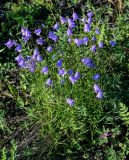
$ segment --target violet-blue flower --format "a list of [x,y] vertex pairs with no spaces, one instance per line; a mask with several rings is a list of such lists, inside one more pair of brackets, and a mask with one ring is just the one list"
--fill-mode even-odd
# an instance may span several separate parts
[[77,81],[81,76],[79,72],[77,71],[74,76]]
[[76,76],[71,75],[70,77],[69,75],[69,79],[73,85],[76,81],[77,81],[75,77]]
[[113,48],[116,44],[116,41],[110,40],[112,41],[109,41],[110,44]]
[[92,17],[89,17],[87,21],[90,26],[92,23]]
[[72,35],[72,30],[73,29],[69,28],[67,30],[67,35],[70,36]]
[[12,46],[16,45],[16,42],[14,40],[10,40],[10,39],[4,44],[9,48],[14,47]]
[[103,48],[103,42],[101,42],[103,41],[99,42],[99,48]]
[[101,90],[100,86],[98,84],[94,84],[94,88],[93,86],[95,93],[97,93],[101,91]]
[[44,67],[43,67],[41,72],[45,74],[49,73],[48,72],[48,67],[46,66]]
[[50,52],[52,52],[53,48],[54,47],[50,46],[48,48],[47,46],[47,51]]
[[17,44],[16,49],[15,47],[15,51],[20,52],[22,51],[22,45],[21,44]]
[[52,78],[50,78],[46,80],[46,85],[48,86],[52,86],[53,82],[51,79]]
[[75,43],[78,47],[83,44],[83,40],[81,40],[77,38],[75,38],[74,41]]
[[96,45],[92,45],[91,50],[92,52],[96,52]]
[[103,98],[103,94],[102,90],[98,92],[96,96],[98,99],[102,99]]
[[95,32],[96,34],[100,34],[100,30],[97,28],[96,27]]
[[59,23],[56,23],[53,27],[54,30],[58,30],[59,28]]
[[41,34],[41,28],[37,28],[39,29],[35,29],[34,33],[38,36]]
[[72,106],[74,105],[75,101],[72,99],[71,98],[67,98],[66,100],[69,105]]
[[38,62],[41,62],[43,59],[41,55],[39,53],[36,58]]
[[39,51],[38,48],[35,48],[33,53],[32,58],[34,60],[36,60],[38,55],[39,55]]
[[63,68],[61,69],[59,69],[58,72],[59,75],[64,77],[64,76],[66,73],[65,69]]
[[54,32],[50,31],[48,35],[48,39],[49,38],[55,42],[57,42],[58,38],[57,34],[56,36]]
[[95,73],[97,74],[93,75],[93,80],[95,80],[95,81],[100,79],[100,74],[99,73]]
[[20,62],[22,60],[24,60],[23,56],[20,54],[15,58],[15,61]]
[[82,58],[81,61],[83,64],[90,68],[94,68],[95,66],[95,65],[92,59],[88,58]]
[[70,75],[73,75],[74,73],[75,72],[71,69],[70,69],[66,72]]
[[73,13],[72,18],[73,16],[73,21],[75,21],[79,19],[78,14],[74,12]]
[[90,32],[90,25],[89,24],[85,24],[84,27],[84,32]]
[[63,59],[62,61],[61,59],[57,61],[56,66],[59,67],[57,68],[62,67]]
[[88,17],[92,17],[93,16],[93,12],[88,12],[87,15]]
[[71,28],[75,28],[76,27],[75,23],[72,19],[68,18],[68,26]]
[[89,40],[88,37],[84,37],[83,40],[83,44],[87,45]]
[[64,17],[62,15],[60,19],[62,25],[63,24],[67,22],[67,19]]
[[44,43],[45,45],[45,40],[43,38],[39,38],[36,40],[37,44],[38,44],[42,46]]
[[31,36],[31,32],[26,28],[22,28],[21,31],[22,35],[22,38],[25,43],[29,40]]

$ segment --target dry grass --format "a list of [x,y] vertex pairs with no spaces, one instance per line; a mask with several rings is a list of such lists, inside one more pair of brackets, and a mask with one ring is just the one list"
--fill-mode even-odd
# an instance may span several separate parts
[[124,0],[108,0],[108,2],[113,4],[117,9],[118,7],[119,12],[121,12],[122,14],[124,7]]

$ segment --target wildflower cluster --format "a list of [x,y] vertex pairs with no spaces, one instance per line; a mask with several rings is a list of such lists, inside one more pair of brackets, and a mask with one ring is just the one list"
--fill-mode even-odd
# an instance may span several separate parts
[[[33,54],[25,57],[21,54],[22,50],[22,45],[18,43],[14,40],[10,40],[6,43],[4,44],[9,48],[13,48],[11,47],[15,46],[15,51],[19,53],[19,54],[15,59],[19,67],[27,69],[31,72],[33,73],[35,72],[38,65],[38,63],[42,62],[44,59],[43,55],[40,54],[39,47],[43,47],[47,53],[52,53],[54,49],[55,45],[58,45],[58,41],[60,41],[60,36],[57,35],[58,31],[61,27],[61,26],[65,27],[65,34],[67,37],[67,41],[68,45],[75,45],[76,47],[87,46],[89,45],[87,44],[92,44],[89,50],[92,56],[92,54],[96,54],[98,49],[102,49],[103,47],[107,45],[101,40],[97,43],[97,35],[101,35],[101,31],[97,26],[95,29],[93,27],[93,12],[88,12],[86,16],[80,17],[79,17],[77,13],[73,12],[72,18],[60,16],[60,22],[57,23],[52,26],[50,31],[48,31],[46,39],[42,37],[42,29],[40,28],[35,29],[33,32],[29,31],[28,28],[23,27],[21,30],[22,39],[23,43],[28,44],[29,40],[33,38],[33,34],[37,37],[36,42],[36,46],[33,50]],[[67,74],[69,82],[73,85],[80,79],[82,78],[81,73],[70,68],[66,70],[63,64],[65,60],[60,58],[56,61],[56,66],[54,66],[58,69],[57,74],[57,75],[64,78]],[[103,92],[101,88],[98,83],[98,81],[101,77],[100,73],[95,73],[92,78],[94,82],[94,84],[93,88],[96,95],[96,98],[101,99],[103,98]],[[80,60],[81,65],[83,65],[91,70],[96,68],[99,67],[95,64],[94,60],[90,57],[82,57]],[[74,33],[79,24],[84,27],[83,28],[83,32],[84,34],[82,38],[75,37]],[[45,75],[49,74],[49,70],[52,69],[47,65],[43,66],[42,67],[41,72]],[[45,83],[48,87],[53,86],[54,81],[51,76],[46,81]],[[71,107],[75,104],[75,100],[67,96],[66,101]],[[116,41],[110,39],[109,44],[112,48],[116,45]],[[88,36],[93,28],[93,32],[92,37]],[[61,79],[61,84],[63,84],[65,80]]]

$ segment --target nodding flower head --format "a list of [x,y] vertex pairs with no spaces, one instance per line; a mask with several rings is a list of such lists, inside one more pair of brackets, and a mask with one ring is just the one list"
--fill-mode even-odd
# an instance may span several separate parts
[[84,43],[83,40],[81,40],[77,38],[75,38],[74,41],[75,43],[78,47]]
[[47,37],[55,42],[59,41],[58,40],[58,38],[57,34],[56,36],[54,32],[50,31],[48,35],[49,36]]
[[52,52],[53,48],[54,47],[50,46],[48,48],[47,46],[47,51],[50,52]]
[[15,47],[15,51],[20,52],[22,51],[22,45],[21,44],[17,44],[16,49]]
[[63,76],[67,73],[64,68],[60,69],[59,68],[58,73],[59,75],[65,77]]
[[103,42],[101,42],[103,41],[99,42],[99,48],[103,48]]
[[34,33],[38,36],[41,34],[41,28],[37,28],[39,29],[35,29]]
[[61,22],[61,24],[63,24],[67,22],[67,19],[66,18],[61,16],[60,20]]
[[45,45],[45,40],[41,38],[38,38],[36,42],[38,42],[36,43],[42,46],[44,43]]
[[97,27],[95,31],[96,34],[100,34],[100,31]]
[[89,17],[87,21],[87,22],[90,26],[92,23],[92,17]]
[[83,40],[83,44],[87,45],[89,40],[88,37],[84,37]]
[[71,69],[70,69],[66,72],[70,75],[73,75],[74,73],[75,72]]
[[70,106],[74,106],[75,101],[73,99],[69,98],[66,99],[66,100],[69,105]]
[[75,21],[79,19],[78,14],[74,12],[73,13],[72,18],[73,16],[73,21]]
[[56,23],[53,27],[54,30],[58,30],[59,28],[59,23]]
[[22,35],[22,38],[25,43],[29,40],[31,36],[31,32],[26,28],[22,28],[21,31]]
[[84,27],[84,32],[90,32],[90,24],[85,24]]
[[62,67],[63,59],[62,61],[61,59],[57,61],[56,65],[58,68]]
[[46,85],[48,86],[52,86],[53,82],[51,79],[52,78],[50,78],[46,80]]
[[88,17],[92,17],[93,16],[93,12],[88,12],[87,15]]
[[81,60],[83,64],[90,68],[94,68],[95,66],[95,65],[92,59],[88,58],[82,58]]
[[73,29],[69,28],[67,30],[67,35],[70,36],[72,35],[72,30]]
[[114,47],[116,45],[116,41],[111,40],[110,42],[109,40],[109,44],[112,46],[110,47]]
[[75,23],[72,19],[68,18],[68,24],[69,28],[75,28],[76,27]]
[[95,81],[100,79],[100,74],[99,73],[95,73],[97,74],[93,75],[93,80],[95,80]]
[[48,72],[48,67],[46,66],[42,68],[41,72],[45,74],[49,73]]
[[12,48],[15,44],[16,46],[16,42],[14,40],[10,40],[10,38],[5,44],[8,48]]
[[91,48],[92,53],[93,52],[96,52],[96,45],[93,45]]

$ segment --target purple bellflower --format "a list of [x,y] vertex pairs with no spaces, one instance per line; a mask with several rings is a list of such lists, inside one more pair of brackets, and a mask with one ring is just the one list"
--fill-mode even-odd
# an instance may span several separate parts
[[5,44],[8,48],[12,48],[15,44],[16,46],[16,42],[14,40],[10,40],[9,38],[8,42],[5,43]]
[[62,61],[61,59],[57,61],[56,65],[58,68],[62,67],[63,59]]
[[25,43],[29,40],[31,36],[31,32],[26,28],[22,28],[21,31],[22,35],[22,38]]
[[17,44],[16,49],[15,47],[15,51],[20,52],[22,51],[22,45],[21,44]]
[[69,106],[73,106],[75,102],[73,99],[69,98],[66,99],[66,100],[69,105]]
[[53,82],[51,79],[52,78],[50,78],[46,80],[46,85],[48,86],[52,86]]
[[75,23],[72,19],[68,18],[68,24],[69,28],[75,28],[76,27]]
[[50,52],[52,52],[53,48],[54,47],[50,46],[48,48],[47,46],[47,51]]
[[33,53],[32,58],[33,60],[37,60],[37,56],[39,55],[39,51],[38,48],[35,48]]
[[59,28],[59,23],[56,23],[53,27],[54,30],[58,30]]
[[41,38],[39,38],[36,40],[37,44],[38,44],[42,46],[44,43],[45,45],[45,40]]
[[88,17],[92,17],[93,16],[93,12],[88,12],[87,15]]
[[89,17],[87,21],[90,26],[92,23],[92,17]]
[[67,35],[70,36],[72,35],[72,30],[73,29],[69,28],[67,30]]
[[84,32],[90,32],[90,25],[89,24],[85,24],[84,27]]
[[96,52],[96,45],[92,45],[91,50],[92,52]]
[[61,22],[61,24],[63,24],[67,22],[67,19],[66,18],[61,16],[60,20]]
[[45,74],[49,73],[48,72],[48,67],[46,66],[44,67],[43,67],[41,72]]
[[97,74],[93,75],[93,80],[95,80],[95,81],[100,79],[100,74],[99,73],[95,73]]
[[83,44],[83,40],[81,40],[77,38],[75,38],[74,41],[75,43],[78,47]]
[[59,69],[58,72],[59,75],[64,77],[64,76],[66,73],[65,69],[63,68],[61,69]]
[[94,64],[92,59],[88,58],[84,58],[80,60],[82,61],[81,62],[85,65],[90,68],[94,68],[95,66],[95,64]]
[[114,47],[116,45],[116,41],[111,40],[110,42],[109,40],[109,44],[112,46],[110,47]]
[[75,72],[71,69],[70,69],[66,72],[70,75],[73,75],[74,73]]
[[38,36],[41,34],[41,28],[37,28],[39,29],[35,29],[34,33]]
[[103,48],[103,42],[101,42],[103,41],[99,42],[99,48]]
[[83,40],[83,44],[87,45],[88,43],[88,39],[89,41],[88,37],[84,37]]
[[96,27],[95,32],[96,34],[100,34],[100,30],[97,28]]
[[54,32],[50,31],[48,35],[48,38],[54,41],[55,42],[57,42],[58,38],[57,34],[56,36]]
[[74,12],[73,13],[72,18],[73,16],[73,21],[75,21],[79,19],[78,14]]

